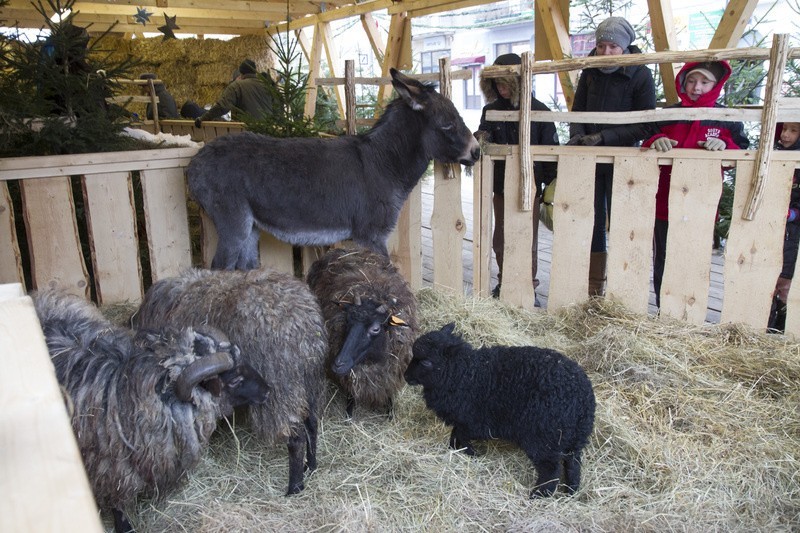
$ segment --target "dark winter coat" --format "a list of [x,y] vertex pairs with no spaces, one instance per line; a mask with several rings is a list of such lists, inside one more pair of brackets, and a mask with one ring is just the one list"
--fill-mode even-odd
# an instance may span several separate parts
[[[793,177],[789,206],[789,210],[794,210],[794,220],[789,221],[787,216],[783,254],[783,267],[780,277],[788,279],[793,278],[798,251],[800,247],[800,169],[795,169]],[[775,150],[800,150],[800,138],[795,144],[787,148],[776,141]],[[779,124],[776,133],[776,139],[779,138],[782,130],[782,124]]]
[[[642,147],[649,147],[657,138],[666,137],[678,141],[677,148],[703,148],[697,145],[699,141],[704,141],[713,136],[725,141],[727,149],[746,149],[749,145],[749,141],[744,132],[743,124],[739,122],[712,120],[696,120],[694,121],[675,121],[663,122],[656,124],[660,131],[643,143]],[[683,87],[686,74],[698,66],[698,62],[690,62],[685,64],[676,77],[675,84],[681,103],[669,107],[726,107],[716,102],[724,86],[731,73],[730,65],[725,61],[720,61],[724,69],[724,73],[712,90],[693,101],[685,91]],[[660,168],[659,183],[656,196],[656,219],[668,221],[668,204],[670,181],[672,166],[665,165]]]
[[591,383],[584,371],[576,362],[553,350],[533,347],[507,347],[503,346],[475,349],[453,333],[455,325],[449,324],[440,330],[427,333],[414,342],[412,360],[404,376],[410,385],[422,385],[424,401],[445,423],[453,426],[450,442],[451,447],[474,455],[470,439],[502,439],[510,441],[521,447],[534,464],[538,475],[537,486],[531,496],[548,496],[555,491],[563,473],[568,491],[573,492],[580,486],[580,456],[593,429],[595,410],[595,397]]
[[[571,111],[614,112],[638,111],[655,108],[655,89],[652,72],[644,65],[622,67],[611,73],[604,73],[596,68],[588,68],[583,70],[580,76]],[[624,125],[584,123],[570,123],[570,136],[593,134],[600,132],[603,139],[601,144],[607,146],[633,146],[650,134],[651,126],[645,123]],[[628,52],[632,54],[642,52],[636,45],[629,45]],[[592,50],[589,55],[596,56],[596,50]]]
[[[158,119],[176,119],[180,118],[178,112],[176,103],[173,97],[167,90],[164,84],[159,83],[154,85],[155,93],[159,100],[158,105]],[[152,120],[153,116],[152,104],[147,103],[146,112],[147,119]]]
[[[520,96],[519,77],[514,76],[506,78],[485,78],[481,72],[480,88],[487,104],[483,107],[479,127],[479,131],[488,133],[487,141],[491,143],[517,145],[519,141],[519,122],[489,121],[485,118],[487,111],[506,111],[519,109]],[[558,145],[559,142],[554,122],[531,122],[530,145]],[[553,162],[547,162],[535,161],[534,166],[534,178],[536,182],[536,195],[540,195],[545,185],[549,184],[556,176],[557,164]],[[497,161],[494,165],[494,178],[493,193],[498,194],[504,194],[504,183],[505,161]],[[509,99],[502,98],[497,91],[496,80],[501,80],[510,87],[512,93]],[[531,109],[535,111],[551,111],[546,105],[532,96],[531,101]]]
[[232,82],[224,89],[216,103],[200,117],[201,121],[215,120],[230,111],[234,120],[241,120],[246,117],[260,119],[272,113],[272,98],[263,81],[257,74],[245,74]]

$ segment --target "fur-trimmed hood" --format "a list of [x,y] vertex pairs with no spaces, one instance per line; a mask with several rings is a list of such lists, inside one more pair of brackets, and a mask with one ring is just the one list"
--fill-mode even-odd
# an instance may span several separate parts
[[[520,87],[519,78],[515,76],[500,78],[486,78],[481,70],[479,85],[486,103],[489,103],[501,98],[497,91],[496,83],[499,79],[507,84],[511,90],[511,94],[509,101],[512,107],[516,109],[519,108],[520,100]],[[493,64],[494,66],[513,65],[521,65],[521,58],[516,54],[510,53],[498,56]]]

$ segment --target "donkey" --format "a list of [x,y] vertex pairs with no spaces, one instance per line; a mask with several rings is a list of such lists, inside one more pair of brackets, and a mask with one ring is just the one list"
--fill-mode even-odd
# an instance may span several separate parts
[[393,100],[373,128],[364,134],[327,139],[315,138],[277,139],[249,132],[219,137],[205,145],[190,162],[187,171],[189,192],[213,221],[220,238],[211,268],[248,270],[259,267],[257,248],[260,228],[290,244],[302,246],[331,245],[346,238],[388,257],[387,239],[397,222],[400,209],[432,160],[472,166],[480,157],[479,145],[450,101],[436,92],[432,85],[423,84],[391,68],[392,83],[399,97]]

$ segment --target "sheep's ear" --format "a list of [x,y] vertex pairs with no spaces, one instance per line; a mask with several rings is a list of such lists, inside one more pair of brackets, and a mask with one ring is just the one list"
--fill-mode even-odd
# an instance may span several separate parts
[[455,324],[456,323],[452,322],[442,327],[441,331],[444,333],[452,335],[454,332],[455,328]]

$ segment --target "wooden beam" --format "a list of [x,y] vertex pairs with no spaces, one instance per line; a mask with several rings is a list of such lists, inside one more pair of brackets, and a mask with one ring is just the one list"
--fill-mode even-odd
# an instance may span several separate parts
[[709,44],[709,48],[736,48],[743,34],[749,20],[758,4],[758,0],[730,0],[724,12],[716,31]]
[[[648,0],[651,26],[654,44],[656,51],[667,51],[675,49],[677,41],[673,23],[671,0]],[[659,70],[662,81],[665,99],[668,104],[678,103],[678,95],[675,86],[675,70],[672,63],[661,63]]]
[[[407,16],[405,13],[391,15],[389,33],[387,43],[386,52],[382,66],[382,77],[388,77],[390,68],[399,68],[400,59],[402,54],[403,38]],[[392,90],[392,85],[384,85],[379,88],[378,92],[377,103],[379,106],[384,104],[391,94]]]
[[310,61],[312,50],[312,46],[310,41],[306,33],[304,28],[300,28],[294,32],[303,53],[307,61],[311,62]]
[[307,117],[313,117],[315,113],[317,92],[318,90],[315,80],[319,76],[323,42],[322,31],[317,25],[314,32],[309,60],[309,73],[304,114]]
[[378,63],[382,63],[385,55],[386,47],[383,37],[380,32],[380,29],[376,19],[373,17],[372,13],[365,13],[360,16],[362,26],[369,40]]
[[[571,44],[569,39],[568,16],[568,9],[566,15],[562,10],[562,5],[559,5],[558,0],[537,0],[535,3],[537,20],[541,22],[544,32],[550,57],[555,60],[561,60],[572,55]],[[568,109],[571,109],[577,80],[577,72],[565,70],[558,73],[564,95]]]
[[[329,68],[332,75],[336,76],[337,69],[341,69],[338,50],[333,41],[330,23],[323,23],[318,26],[318,30],[321,31],[321,35],[325,48]],[[345,93],[343,85],[337,85],[335,87],[339,116],[344,118],[345,114]]]
[[760,130],[759,145],[756,157],[755,172],[753,178],[753,185],[743,217],[747,220],[753,220],[762,201],[767,182],[772,151],[774,141],[773,136],[776,126],[777,118],[777,102],[788,57],[789,45],[788,34],[774,34],[773,39],[772,52],[770,58],[770,64],[765,91],[765,99]]

